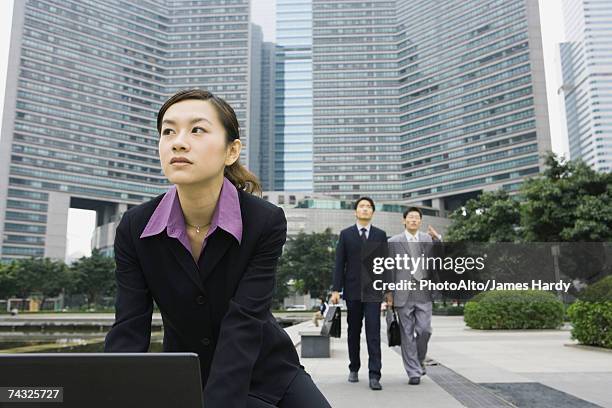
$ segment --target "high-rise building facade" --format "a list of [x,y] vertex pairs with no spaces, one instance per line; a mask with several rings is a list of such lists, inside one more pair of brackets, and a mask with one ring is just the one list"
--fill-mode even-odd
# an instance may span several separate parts
[[399,129],[397,39],[396,1],[334,2],[315,0],[313,4],[314,138],[314,191],[338,196],[343,199],[352,199],[366,193],[376,200],[401,200],[401,171],[399,145]]
[[[241,136],[248,152],[250,98],[260,98],[249,91],[249,46],[250,36],[248,0],[105,0],[28,0],[15,1],[2,132],[0,142],[0,216],[1,256],[3,260],[31,256],[46,256],[63,259],[65,255],[67,218],[69,207],[97,210],[97,225],[111,221],[130,206],[138,204],[166,191],[167,183],[160,170],[157,148],[158,137],[155,125],[155,115],[164,99],[180,88],[205,88],[225,98],[235,109],[243,132]],[[244,153],[243,163],[249,158]]]
[[550,142],[538,6],[537,1],[527,0],[407,1],[371,0],[363,2],[313,0],[314,158],[314,191],[346,199],[354,198],[366,192],[376,199],[414,203],[450,211],[482,191],[500,188],[513,192],[525,177],[542,171],[544,152],[550,150]]
[[274,190],[293,191],[313,191],[313,159],[312,155],[313,143],[313,128],[312,50],[312,0],[276,0],[276,19],[275,88],[276,92],[274,109],[275,125]]
[[249,72],[249,78],[247,91],[250,95],[249,99],[253,102],[248,104],[249,108],[248,116],[249,118],[249,142],[241,152],[241,162],[248,165],[251,170],[257,174],[260,174],[262,164],[261,161],[261,130],[262,99],[262,80],[263,32],[261,27],[255,24],[250,24],[251,31],[249,50],[250,54],[248,70]]
[[264,191],[275,191],[274,185],[275,129],[275,60],[276,44],[272,42],[263,42],[261,52],[261,87],[260,110],[259,162],[260,163],[258,175],[261,181]]
[[564,97],[570,155],[570,159],[581,159],[598,171],[612,171],[612,2],[603,0],[564,0],[563,6],[566,36],[566,41],[560,45],[563,85],[561,89]]

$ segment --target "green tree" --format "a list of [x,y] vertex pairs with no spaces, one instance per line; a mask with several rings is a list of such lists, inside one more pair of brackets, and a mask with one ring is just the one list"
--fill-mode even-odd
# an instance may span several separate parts
[[[477,199],[468,201],[465,206],[451,214],[452,223],[447,234],[447,241],[464,242],[467,246],[471,242],[521,242],[525,243],[548,242],[570,243],[557,245],[559,271],[564,276],[589,282],[610,271],[610,265],[606,261],[606,245],[612,238],[612,173],[597,172],[581,161],[566,161],[550,152],[545,159],[546,168],[543,174],[526,180],[513,198],[501,190],[481,194]],[[533,260],[513,256],[511,251],[506,254],[498,254],[496,258],[508,260],[499,264],[499,269],[490,268],[489,272],[497,278],[525,269],[520,266],[526,262],[534,269],[536,262],[546,260],[548,256]],[[498,247],[500,251],[511,248]]]
[[551,153],[546,158],[546,169],[541,177],[531,178],[522,185],[521,194],[524,203],[521,209],[521,222],[524,240],[530,242],[568,242],[609,241],[612,237],[612,173],[597,172],[581,161],[566,161]]
[[6,274],[13,283],[12,290],[13,294],[19,297],[24,298],[33,295],[41,295],[41,304],[44,303],[45,298],[58,296],[61,293],[70,290],[72,285],[69,270],[65,263],[59,260],[53,260],[49,258],[30,258],[16,260],[8,264]]
[[494,242],[514,242],[520,239],[517,232],[520,221],[520,203],[503,190],[502,190],[491,192],[485,192],[476,199],[469,200],[464,207],[458,209],[450,215],[452,223],[448,230],[447,241]]
[[309,293],[314,297],[325,296],[331,287],[335,255],[335,249],[338,237],[328,228],[322,233],[312,233],[308,234],[301,232],[294,238],[289,238],[282,256],[279,261],[276,298],[277,302],[282,303],[282,299],[289,294],[287,284],[292,278],[296,283],[296,287],[303,293]]
[[70,265],[76,279],[76,292],[87,294],[88,304],[96,304],[100,297],[113,294],[115,286],[115,281],[114,277],[115,263],[112,258],[102,255],[98,249],[93,249],[90,257],[82,257]]
[[447,234],[447,241],[484,242],[585,242],[609,241],[612,236],[612,173],[597,173],[582,161],[566,161],[550,152],[545,160],[546,169],[541,176],[531,178],[525,181],[516,196],[510,196],[503,190],[482,193],[477,199],[469,200],[464,207],[460,208],[450,215],[452,222]]
[[17,292],[17,284],[16,279],[11,268],[9,264],[0,263],[0,299],[3,299],[15,296]]

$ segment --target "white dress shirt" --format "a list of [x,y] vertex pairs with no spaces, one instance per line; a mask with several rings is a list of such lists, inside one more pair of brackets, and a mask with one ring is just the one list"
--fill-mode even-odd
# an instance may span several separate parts
[[358,223],[356,223],[357,228],[358,230],[359,236],[361,236],[362,228],[364,228],[366,229],[365,233],[366,237],[366,239],[369,238],[369,235],[371,224],[369,224],[365,226],[363,226]]
[[404,230],[406,237],[408,242],[418,242],[418,230],[417,233],[415,235],[411,234],[408,230]]

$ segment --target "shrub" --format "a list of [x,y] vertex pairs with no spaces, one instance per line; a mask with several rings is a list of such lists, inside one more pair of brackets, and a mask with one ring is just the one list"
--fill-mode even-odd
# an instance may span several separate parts
[[460,305],[459,306],[447,305],[448,306],[438,305],[434,304],[432,312],[433,315],[450,316],[458,316],[464,314],[464,307]]
[[579,299],[586,302],[599,302],[612,301],[612,274],[590,285],[579,293],[578,296]]
[[588,287],[579,294],[579,299],[569,307],[567,312],[572,324],[572,338],[577,340],[582,344],[612,348],[612,302],[612,276],[609,276],[593,284]]
[[466,303],[464,310],[464,321],[470,327],[476,329],[551,329],[558,328],[563,323],[564,310],[563,303],[553,294],[548,292],[532,290],[501,290],[483,292]]

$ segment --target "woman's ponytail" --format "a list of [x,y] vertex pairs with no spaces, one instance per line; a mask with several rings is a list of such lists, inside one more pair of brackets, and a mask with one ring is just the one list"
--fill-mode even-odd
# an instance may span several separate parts
[[253,194],[261,195],[262,191],[262,187],[258,178],[241,164],[240,164],[238,160],[231,165],[226,167],[225,168],[224,175],[237,189],[246,191]]

